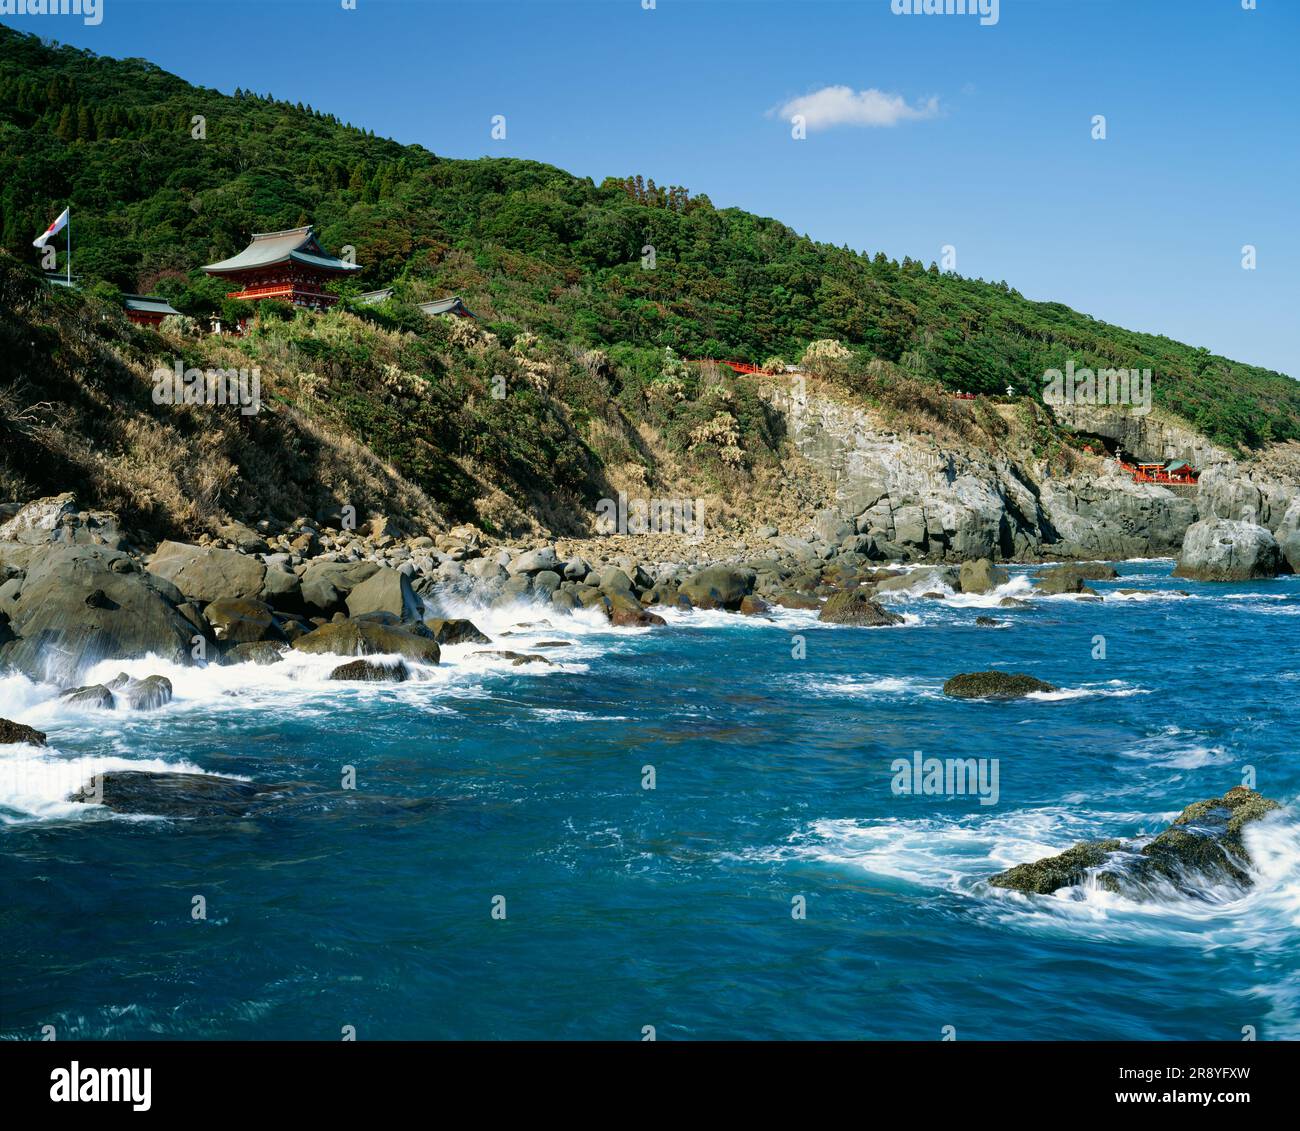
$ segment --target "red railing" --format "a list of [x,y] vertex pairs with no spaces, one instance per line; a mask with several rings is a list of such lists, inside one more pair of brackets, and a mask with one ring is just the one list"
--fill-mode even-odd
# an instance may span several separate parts
[[736,372],[742,374],[751,374],[772,375],[770,372],[757,365],[744,362],[720,359],[706,358],[684,360],[691,364],[711,364],[728,366]]

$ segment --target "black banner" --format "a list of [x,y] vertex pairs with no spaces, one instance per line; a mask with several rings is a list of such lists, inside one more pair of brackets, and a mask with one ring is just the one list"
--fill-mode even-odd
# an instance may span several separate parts
[[771,1113],[842,1105],[867,1116],[903,1105],[928,1121],[939,1114],[968,1116],[993,1104],[999,1115],[1050,1110],[1089,1115],[1131,1106],[1169,1114],[1283,1102],[1295,1073],[1296,1046],[1286,1043],[986,1043],[953,1041],[926,1043],[480,1043],[151,1043],[40,1042],[7,1044],[3,1048],[6,1112],[13,1117],[50,1115],[61,1107],[94,1119],[110,1108],[137,1115],[287,1115],[328,1120],[451,1103],[482,1104],[486,1118],[497,1120],[503,1112],[590,1111],[606,1118],[701,1108],[760,1106]]

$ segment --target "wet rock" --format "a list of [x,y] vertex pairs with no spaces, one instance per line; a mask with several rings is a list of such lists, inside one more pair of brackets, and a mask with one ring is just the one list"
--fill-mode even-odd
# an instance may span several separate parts
[[424,623],[430,630],[439,645],[446,645],[470,643],[491,643],[490,638],[468,619],[458,618],[426,618]]
[[976,617],[975,625],[983,627],[1000,627],[1001,622],[991,617],[984,615]]
[[[431,635],[419,635],[413,630],[394,624],[386,624],[373,620],[358,619],[326,623],[292,642],[293,649],[313,654],[329,653],[352,656],[364,656],[376,654],[395,654],[424,663],[437,664],[440,658],[440,647]],[[420,626],[426,634],[430,631]]]
[[809,594],[800,593],[790,590],[778,590],[767,594],[768,600],[773,604],[785,608],[815,610],[820,608],[821,603],[818,598]]
[[944,585],[953,590],[960,588],[960,574],[956,568],[949,566],[920,567],[909,572],[883,578],[877,584],[877,593],[908,590],[922,586],[933,588],[939,585]]
[[129,708],[135,710],[154,710],[171,701],[173,694],[173,686],[169,678],[155,674],[139,680],[131,679],[113,689],[121,696]]
[[380,568],[349,591],[345,600],[347,610],[350,616],[356,617],[379,612],[388,613],[405,622],[418,621],[422,610],[422,603],[413,591],[409,578],[400,571],[388,568]]
[[991,877],[988,882],[993,886],[1015,890],[1028,894],[1050,894],[1063,887],[1073,886],[1082,882],[1089,871],[1103,865],[1111,854],[1122,849],[1125,842],[1115,839],[1079,843],[1059,855],[1019,865]]
[[265,787],[246,781],[195,773],[152,773],[137,771],[109,771],[91,780],[70,797],[71,801],[103,805],[117,813],[180,817],[239,816],[246,812],[250,804],[267,791]]
[[542,649],[543,648],[547,649],[569,647],[573,647],[573,642],[564,640],[549,640],[547,641],[540,641],[533,644],[534,648]]
[[211,627],[213,636],[222,644],[235,645],[276,639],[279,635],[270,606],[259,600],[248,598],[220,598],[209,603],[204,610],[204,617]]
[[1220,518],[1211,518],[1194,523],[1188,528],[1173,576],[1206,581],[1233,581],[1276,577],[1284,569],[1285,561],[1277,541],[1268,529],[1254,523]]
[[772,610],[772,605],[762,598],[751,594],[742,598],[739,609],[740,614],[752,616],[756,615],[761,616],[769,615]]
[[1280,808],[1277,802],[1239,785],[1222,796],[1191,804],[1163,831],[1144,845],[1116,839],[1081,843],[1059,855],[1015,867],[990,878],[989,884],[1033,894],[1046,894],[1083,882],[1091,872],[1099,887],[1140,899],[1168,887],[1190,897],[1208,897],[1207,886],[1229,882],[1243,889],[1252,885],[1252,862],[1242,836],[1244,826]]
[[65,690],[60,693],[60,697],[70,703],[82,707],[91,707],[101,709],[115,709],[115,703],[113,694],[108,688],[101,684],[73,688]]
[[1004,569],[994,564],[990,559],[984,558],[962,563],[959,574],[960,592],[968,594],[982,594],[990,592],[1009,581],[1009,573]]
[[548,665],[552,663],[547,657],[534,654],[526,654],[505,650],[477,650],[474,655],[485,656],[512,661],[512,666],[519,666],[530,663],[540,663]]
[[34,679],[71,683],[87,668],[106,658],[134,658],[153,654],[166,661],[188,665],[194,627],[172,607],[181,595],[166,581],[141,571],[126,554],[95,546],[50,544],[5,549],[5,565],[26,570],[20,592],[5,603],[9,620],[0,636],[0,660]]
[[1030,607],[1030,603],[1024,600],[1008,596],[1000,599],[998,603],[999,607],[1010,608],[1021,608]]
[[29,726],[6,719],[0,718],[0,745],[6,744],[25,743],[38,746],[46,746],[46,734]]
[[753,590],[755,575],[753,571],[722,565],[717,565],[704,568],[694,573],[681,583],[679,592],[688,598],[695,608],[737,610],[743,598]]
[[249,662],[261,665],[267,665],[282,662],[282,645],[269,641],[256,641],[236,645],[225,650],[221,658],[222,663],[228,665]]
[[1035,580],[1036,590],[1045,595],[1076,594],[1083,589],[1087,579],[1078,566],[1072,564],[1054,567],[1040,571]]
[[385,662],[366,659],[358,659],[333,668],[328,679],[342,681],[395,682],[404,682],[410,678],[410,671],[401,660]]
[[821,609],[818,619],[825,622],[869,627],[897,625],[905,622],[903,617],[886,609],[865,591],[857,590],[832,594]]
[[994,671],[955,674],[943,686],[944,694],[958,698],[1003,699],[1020,698],[1034,692],[1050,692],[1058,690],[1054,685],[1025,674]]

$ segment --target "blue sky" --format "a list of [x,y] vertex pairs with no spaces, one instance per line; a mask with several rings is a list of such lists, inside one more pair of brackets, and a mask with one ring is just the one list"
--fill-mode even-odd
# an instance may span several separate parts
[[[1008,282],[1030,298],[1061,301],[1111,323],[1159,333],[1300,377],[1300,189],[1300,1],[1262,0],[1246,11],[1239,0],[1000,0],[997,24],[982,27],[975,16],[894,15],[890,0],[659,0],[647,11],[640,0],[357,0],[353,11],[337,0],[104,0],[103,23],[87,27],[75,17],[7,16],[5,23],[105,54],[143,56],[191,81],[228,92],[240,86],[309,104],[381,134],[452,156],[509,155],[543,160],[594,179],[637,172],[782,221],[820,240],[929,261],[953,245],[959,273]],[[813,98],[808,137],[795,141],[781,107],[832,86],[850,91]],[[816,126],[832,101],[864,121]],[[1257,270],[1240,267],[1245,243],[1257,247]],[[506,115],[506,139],[489,136],[495,114]],[[1106,115],[1107,139],[1090,137],[1096,114]]]

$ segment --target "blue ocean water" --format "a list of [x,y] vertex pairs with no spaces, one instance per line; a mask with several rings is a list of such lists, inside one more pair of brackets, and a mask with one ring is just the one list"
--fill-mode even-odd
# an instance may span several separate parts
[[[1027,569],[992,598],[901,599],[907,627],[873,630],[821,625],[810,612],[780,611],[772,621],[714,613],[674,614],[667,629],[618,630],[525,609],[477,615],[494,636],[520,621],[550,619],[493,645],[529,653],[538,640],[571,640],[551,665],[515,667],[453,647],[426,680],[388,687],[342,687],[323,680],[329,661],[303,656],[269,668],[169,669],[178,697],[159,713],[74,711],[16,675],[0,682],[0,714],[47,730],[50,748],[0,746],[0,1037],[37,1040],[45,1024],[70,1038],[303,1038],[413,1038],[628,1039],[780,1038],[937,1040],[949,1025],[960,1039],[1239,1039],[1248,1025],[1263,1039],[1300,1037],[1300,767],[1293,724],[1300,678],[1300,579],[1214,586],[1169,579],[1171,562],[1120,563],[1121,581],[1095,583],[1105,603],[1035,598],[1030,608],[996,609],[998,596],[1028,592]],[[1033,898],[987,887],[987,875],[1090,837],[1153,834],[1187,804],[1239,785],[1251,767],[1260,790],[1289,808],[1250,830],[1256,886],[1139,903],[1091,888]],[[120,816],[62,800],[89,773],[108,768],[186,769],[296,785],[294,802],[236,819],[169,820]],[[895,793],[893,763],[914,755],[998,760],[997,800]],[[1007,703],[956,702],[939,693],[948,675],[987,667],[1027,672],[1060,686],[1060,694]],[[108,665],[97,675],[158,670],[145,662]],[[1008,627],[976,627],[976,615],[997,615]],[[346,767],[355,767],[356,790],[339,789]],[[191,917],[196,894],[206,900],[206,919]]]

